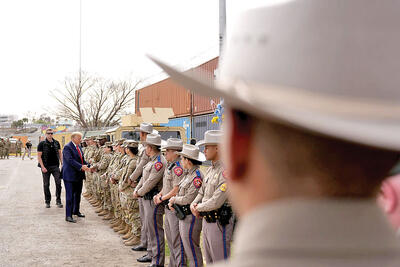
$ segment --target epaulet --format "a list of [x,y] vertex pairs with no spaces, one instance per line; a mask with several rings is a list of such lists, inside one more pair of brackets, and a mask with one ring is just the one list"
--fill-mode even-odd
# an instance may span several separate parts
[[176,161],[176,168],[175,166],[174,170],[175,176],[176,174],[179,178],[183,173],[183,169],[180,165],[179,161]]
[[157,161],[154,165],[155,169],[157,170],[155,171],[160,171],[162,169],[163,165],[162,161],[161,163],[161,159],[160,154],[157,158]]
[[202,179],[201,174],[199,170],[196,170],[196,176],[193,180],[193,184],[197,189],[201,187],[202,185]]

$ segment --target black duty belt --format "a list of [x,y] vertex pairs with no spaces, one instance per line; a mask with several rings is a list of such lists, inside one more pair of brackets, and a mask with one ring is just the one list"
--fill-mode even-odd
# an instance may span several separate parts
[[232,207],[225,203],[219,209],[206,212],[200,212],[200,216],[204,217],[205,221],[209,223],[216,223],[217,221],[223,226],[229,224],[229,221],[233,214]]
[[158,191],[156,187],[154,188],[145,194],[143,197],[145,200],[152,200],[154,196],[158,194]]

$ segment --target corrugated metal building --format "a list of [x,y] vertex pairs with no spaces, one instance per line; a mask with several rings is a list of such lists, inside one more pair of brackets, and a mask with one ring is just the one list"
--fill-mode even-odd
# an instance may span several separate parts
[[[136,114],[140,116],[139,108],[150,107],[157,107],[166,108],[171,107],[176,117],[193,116],[201,114],[205,114],[213,112],[216,106],[220,102],[219,98],[211,98],[198,95],[191,92],[189,88],[185,88],[174,83],[170,77],[166,79],[143,88],[136,91]],[[194,68],[187,71],[188,72],[195,71],[205,78],[212,80],[215,78],[215,73],[218,63],[218,57],[206,62]]]
[[[205,97],[191,92],[189,88],[185,88],[175,83],[171,78],[168,78],[143,88],[136,91],[135,108],[136,106],[136,114],[140,117],[140,108],[150,107],[154,109],[155,107],[168,108],[172,108],[175,115],[175,118],[170,118],[169,122],[160,126],[181,127],[186,128],[186,133],[188,144],[193,137],[197,141],[201,140],[204,136],[204,132],[208,130],[219,129],[220,125],[212,123],[213,113],[220,99],[216,98]],[[218,64],[218,57],[206,62],[186,72],[195,72],[205,79],[214,80],[216,71]]]

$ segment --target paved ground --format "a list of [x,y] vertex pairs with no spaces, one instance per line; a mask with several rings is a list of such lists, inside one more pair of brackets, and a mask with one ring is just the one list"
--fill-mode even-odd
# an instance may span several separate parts
[[[149,264],[140,264],[135,261],[143,253],[134,253],[130,248],[123,245],[120,237],[99,217],[95,214],[94,210],[83,197],[81,212],[85,214],[86,218],[80,220],[75,224],[65,222],[65,210],[55,207],[55,191],[54,180],[51,181],[51,191],[53,196],[51,209],[45,209],[41,173],[36,160],[23,160],[12,157],[8,160],[0,160],[0,266],[61,266],[65,265],[74,266],[145,266]],[[65,202],[64,191],[63,187],[63,203]]]

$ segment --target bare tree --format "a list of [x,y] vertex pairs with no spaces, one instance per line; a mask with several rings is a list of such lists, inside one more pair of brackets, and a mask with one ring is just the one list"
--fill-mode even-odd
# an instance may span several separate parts
[[107,81],[103,79],[92,77],[85,73],[79,81],[79,77],[73,78],[66,78],[64,82],[64,88],[50,92],[51,96],[58,102],[58,108],[55,115],[61,117],[76,121],[80,126],[86,129],[112,126],[117,125],[120,120],[120,116],[124,113],[128,106],[132,104],[135,97],[134,93],[141,81],[131,82],[123,81],[119,82]]

